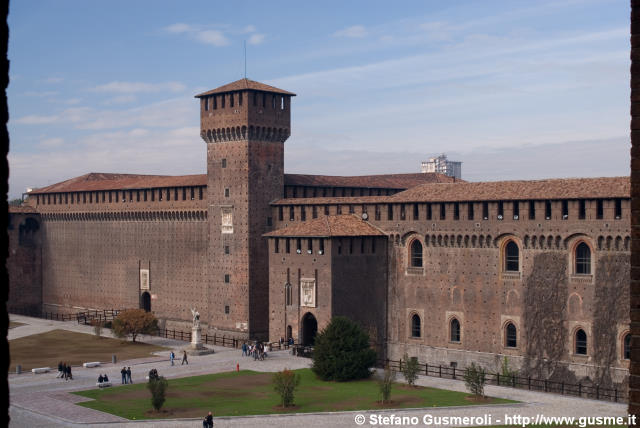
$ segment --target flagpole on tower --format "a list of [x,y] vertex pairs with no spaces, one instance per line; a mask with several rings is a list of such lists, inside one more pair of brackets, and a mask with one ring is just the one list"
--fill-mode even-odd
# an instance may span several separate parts
[[244,77],[246,80],[247,76],[247,65],[246,48],[246,40],[243,41],[244,45]]

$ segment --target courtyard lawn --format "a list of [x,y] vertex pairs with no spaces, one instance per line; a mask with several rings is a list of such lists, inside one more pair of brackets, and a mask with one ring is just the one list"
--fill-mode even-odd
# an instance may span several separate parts
[[301,383],[295,394],[295,406],[284,409],[280,406],[280,398],[273,389],[271,381],[273,374],[250,371],[230,372],[168,380],[167,399],[160,414],[152,410],[149,392],[144,383],[103,389],[80,391],[75,393],[96,400],[78,403],[83,406],[131,419],[201,417],[211,410],[217,416],[232,416],[283,413],[297,413],[417,407],[458,406],[481,404],[514,403],[510,400],[490,398],[479,403],[465,393],[421,387],[412,387],[402,384],[395,384],[391,396],[392,402],[384,405],[378,404],[379,394],[377,382],[372,379],[348,382],[325,382],[318,379],[309,368],[294,371],[301,375]]
[[158,346],[103,337],[99,338],[94,335],[63,330],[54,330],[47,332],[15,339],[9,341],[11,361],[10,371],[14,371],[16,364],[21,364],[24,371],[39,367],[46,367],[57,368],[58,362],[62,361],[74,365],[80,365],[85,362],[95,361],[110,362],[113,354],[117,356],[118,360],[123,360],[150,356],[152,352],[160,351],[167,349]]

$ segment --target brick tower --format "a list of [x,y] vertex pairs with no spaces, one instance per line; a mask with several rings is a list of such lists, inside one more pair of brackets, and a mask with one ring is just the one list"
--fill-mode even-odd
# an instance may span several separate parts
[[205,316],[210,333],[225,334],[236,337],[268,338],[269,281],[267,241],[262,235],[270,230],[272,222],[269,202],[283,197],[284,181],[284,143],[290,134],[290,110],[292,93],[245,78],[197,95],[200,100],[201,136],[207,144],[207,194],[209,233],[208,276],[208,309]]

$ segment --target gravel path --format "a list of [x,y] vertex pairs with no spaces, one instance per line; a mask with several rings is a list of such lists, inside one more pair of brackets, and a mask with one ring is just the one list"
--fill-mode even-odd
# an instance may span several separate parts
[[[291,356],[287,351],[275,351],[264,361],[255,361],[251,358],[242,357],[239,350],[220,347],[209,347],[215,349],[215,354],[203,356],[189,356],[189,365],[180,365],[180,359],[171,367],[167,352],[152,357],[106,364],[93,369],[73,368],[74,381],[65,381],[55,378],[56,373],[34,375],[30,373],[9,375],[11,399],[10,415],[12,420],[9,427],[70,427],[90,424],[95,427],[201,427],[201,419],[187,419],[141,422],[128,421],[118,417],[75,405],[82,398],[67,392],[94,388],[99,373],[107,373],[112,382],[120,380],[120,370],[122,366],[132,366],[133,382],[145,382],[144,378],[151,368],[156,368],[160,374],[168,378],[173,378],[235,370],[237,364],[243,369],[272,372],[285,368],[295,369],[309,367],[310,360]],[[539,414],[546,416],[626,416],[626,405],[495,386],[486,386],[486,393],[491,396],[521,401],[519,404],[438,408],[428,408],[372,412],[345,412],[314,414],[268,415],[252,417],[216,418],[215,427],[327,427],[356,427],[355,416],[364,413],[366,420],[364,426],[368,426],[372,415],[417,417],[419,426],[424,426],[422,417],[426,414],[437,416],[477,416],[491,415],[493,424],[504,424],[504,415],[534,417]],[[92,333],[91,327],[68,322],[61,322],[11,315],[11,320],[29,324],[9,330],[9,340],[58,328],[74,331]],[[420,377],[416,384],[459,391],[466,391],[462,381],[429,377]],[[143,341],[175,349],[176,356],[186,344],[182,342],[156,337],[142,337]],[[437,426],[444,427],[461,425],[442,424]]]

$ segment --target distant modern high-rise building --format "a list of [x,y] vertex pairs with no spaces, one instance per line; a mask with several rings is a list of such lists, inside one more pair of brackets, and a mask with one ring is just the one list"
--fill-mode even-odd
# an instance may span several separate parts
[[437,157],[432,157],[427,161],[423,161],[421,164],[421,173],[438,173],[442,174],[459,179],[461,178],[461,169],[462,161],[449,161],[446,156],[446,154],[443,154]]

